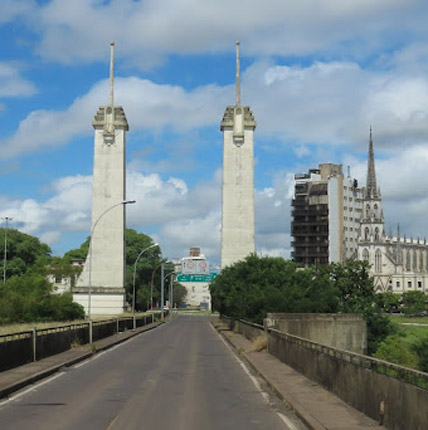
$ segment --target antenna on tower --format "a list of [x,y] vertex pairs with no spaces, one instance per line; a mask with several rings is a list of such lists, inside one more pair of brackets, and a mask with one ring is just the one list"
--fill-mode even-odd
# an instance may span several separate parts
[[111,47],[110,58],[110,86],[109,101],[109,105],[112,106],[114,105],[114,90],[113,86],[114,80],[114,48],[115,42],[111,42],[110,47]]
[[241,101],[240,100],[240,41],[237,41],[236,44],[236,106],[240,106]]

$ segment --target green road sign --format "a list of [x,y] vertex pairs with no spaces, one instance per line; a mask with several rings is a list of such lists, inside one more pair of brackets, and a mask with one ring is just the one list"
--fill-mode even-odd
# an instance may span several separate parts
[[211,273],[206,275],[188,274],[183,274],[179,273],[177,276],[177,282],[211,282],[217,275],[217,273]]

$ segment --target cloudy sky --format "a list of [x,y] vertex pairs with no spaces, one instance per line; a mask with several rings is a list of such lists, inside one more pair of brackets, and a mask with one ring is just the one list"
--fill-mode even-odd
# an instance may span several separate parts
[[387,229],[400,223],[407,236],[428,236],[428,3],[423,0],[264,0],[215,0],[0,0],[0,216],[14,217],[11,226],[37,236],[50,245],[57,256],[81,244],[90,231],[91,183],[93,160],[93,130],[91,123],[98,106],[107,103],[110,41],[116,41],[115,101],[124,107],[130,126],[127,141],[127,196],[138,201],[127,209],[127,226],[153,236],[169,259],[186,255],[190,246],[199,246],[214,264],[219,262],[220,234],[222,136],[219,127],[225,107],[234,103],[235,41],[241,40],[242,103],[251,107],[258,124],[255,134],[256,243],[259,254],[290,256],[290,200],[294,173],[303,172],[325,161],[351,165],[351,174],[364,185],[369,128],[373,126],[378,182],[382,189]]

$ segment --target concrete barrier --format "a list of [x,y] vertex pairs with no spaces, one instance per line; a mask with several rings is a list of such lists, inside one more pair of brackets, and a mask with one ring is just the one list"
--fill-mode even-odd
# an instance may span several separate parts
[[253,341],[261,336],[266,336],[266,334],[263,326],[258,324],[253,323],[243,320],[236,321],[234,326],[234,330],[242,335],[249,340]]
[[333,348],[273,329],[268,329],[268,352],[307,377],[318,383],[350,405],[383,424],[387,428],[397,430],[428,430],[428,373],[420,372],[362,355]]
[[265,328],[274,328],[282,332],[298,336],[312,341],[343,350],[354,352],[361,354],[367,354],[367,329],[366,324],[361,315],[357,314],[319,313],[268,313],[264,323]]
[[[4,335],[0,335],[0,371],[7,370],[30,362],[35,361],[69,350],[74,344],[83,345],[89,343],[89,322],[66,325],[54,327]],[[124,317],[92,322],[92,329],[93,341],[99,340],[110,336],[120,331],[125,331],[134,327],[134,317]],[[158,319],[153,313],[148,316],[140,316],[135,318],[135,325],[139,327],[149,324]]]

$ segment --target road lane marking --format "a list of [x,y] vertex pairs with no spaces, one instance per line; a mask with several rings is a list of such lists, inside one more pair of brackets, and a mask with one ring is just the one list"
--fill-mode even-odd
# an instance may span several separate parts
[[1,402],[0,403],[0,407],[1,407],[11,402],[16,400],[25,395],[31,393],[29,392],[37,391],[37,389],[46,384],[49,383],[65,374],[65,372],[59,372],[53,376],[42,381],[34,385],[32,385],[27,389],[23,391],[21,391],[5,400]]
[[[268,404],[270,404],[270,397],[268,393],[264,391],[256,377],[253,376],[245,364],[237,355],[232,348],[226,341],[217,331],[214,327],[210,324],[212,328],[215,332],[220,338],[227,347],[232,353],[234,357],[240,365],[245,372],[250,378],[260,393]],[[288,430],[298,430],[296,426],[292,422],[291,420],[284,415],[278,411],[275,412],[288,428]]]
[[298,430],[296,426],[293,424],[291,420],[281,413],[279,412],[277,412],[278,416],[282,419],[284,423],[288,426],[289,430]]

